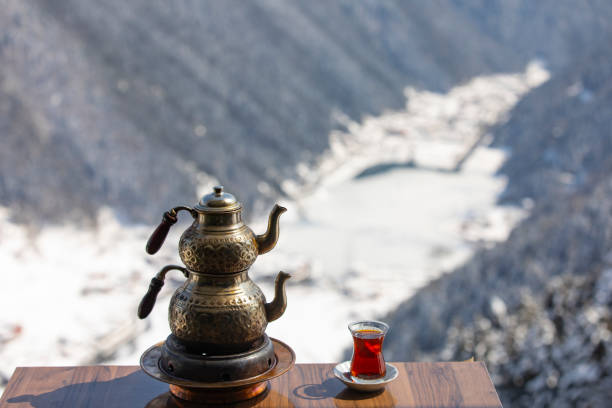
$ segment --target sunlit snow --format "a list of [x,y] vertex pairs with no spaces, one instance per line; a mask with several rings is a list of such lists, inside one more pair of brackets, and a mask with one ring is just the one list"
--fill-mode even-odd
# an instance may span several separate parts
[[[377,318],[391,310],[426,283],[465,261],[477,247],[505,239],[510,229],[524,213],[522,209],[496,206],[496,198],[506,183],[494,174],[504,158],[504,152],[487,147],[489,126],[504,120],[509,110],[530,89],[546,80],[549,74],[538,65],[531,63],[523,73],[478,77],[442,95],[408,88],[406,109],[352,122],[336,114],[349,131],[330,134],[330,148],[315,166],[300,165],[301,182],[289,180],[283,186],[291,198],[283,203],[289,211],[281,217],[280,240],[275,250],[257,259],[250,274],[271,300],[274,276],[280,269],[294,274],[287,284],[288,307],[284,316],[269,325],[266,333],[287,343],[296,351],[298,362],[332,362],[340,360],[343,349],[352,344],[346,325],[351,320]],[[142,322],[136,318],[136,308],[151,278],[164,264],[179,263],[176,244],[185,224],[175,225],[161,252],[151,257],[143,252],[146,239],[155,226],[124,227],[118,222],[110,208],[100,211],[98,230],[82,230],[74,226],[49,227],[35,233],[9,221],[7,210],[0,210],[0,264],[3,268],[0,290],[0,373],[7,378],[18,365],[72,365],[105,362],[136,364],[142,351],[168,336],[167,309],[170,294],[184,278],[171,272],[151,316]],[[266,220],[262,218],[252,226],[256,233],[264,232]],[[240,191],[233,192],[240,200]]]

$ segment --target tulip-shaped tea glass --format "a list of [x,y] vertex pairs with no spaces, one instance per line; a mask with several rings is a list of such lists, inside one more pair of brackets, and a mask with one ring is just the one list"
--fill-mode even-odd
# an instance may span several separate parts
[[351,376],[361,379],[378,379],[384,377],[386,373],[386,366],[382,351],[382,345],[386,334],[389,329],[388,325],[382,322],[376,321],[360,321],[349,324],[348,327],[353,337],[354,347],[350,370]]

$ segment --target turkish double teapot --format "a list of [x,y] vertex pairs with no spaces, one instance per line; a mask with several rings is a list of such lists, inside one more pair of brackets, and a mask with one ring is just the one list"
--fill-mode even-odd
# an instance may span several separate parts
[[169,323],[172,334],[168,340],[174,344],[174,349],[200,355],[222,355],[241,353],[256,349],[268,340],[265,331],[268,322],[278,319],[284,312],[287,305],[284,284],[290,275],[283,272],[278,273],[275,283],[275,298],[268,304],[262,291],[248,276],[248,270],[258,256],[274,249],[279,235],[278,221],[285,208],[276,204],[269,215],[267,232],[257,236],[242,220],[242,206],[233,195],[224,192],[222,186],[216,186],[210,194],[204,196],[194,208],[179,206],[164,213],[161,223],[149,238],[146,249],[149,254],[154,254],[159,250],[168,233],[170,227],[176,222],[179,211],[188,211],[194,220],[191,226],[184,231],[179,241],[179,255],[185,266],[167,265],[152,280],[148,291],[139,305],[138,316],[143,319],[151,312],[167,272],[174,269],[181,271],[187,279],[173,294],[169,307]]

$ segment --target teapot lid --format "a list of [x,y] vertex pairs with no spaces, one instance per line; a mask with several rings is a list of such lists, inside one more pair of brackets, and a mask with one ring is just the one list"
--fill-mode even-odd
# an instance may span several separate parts
[[241,210],[242,206],[233,195],[223,191],[224,187],[220,185],[213,187],[213,192],[204,196],[195,207],[196,210],[207,212],[224,212]]

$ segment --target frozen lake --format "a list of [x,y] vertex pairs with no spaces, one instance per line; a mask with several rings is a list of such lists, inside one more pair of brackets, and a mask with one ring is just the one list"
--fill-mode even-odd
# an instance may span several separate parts
[[[253,275],[256,280],[277,270],[289,268],[296,276],[287,283],[288,307],[285,316],[268,326],[268,333],[294,346],[300,362],[337,362],[343,348],[351,346],[351,338],[346,326],[352,320],[375,319],[390,311],[420,287],[467,259],[481,239],[503,239],[519,213],[515,210],[495,207],[495,198],[505,185],[502,180],[490,176],[500,158],[498,152],[482,149],[473,159],[489,162],[490,169],[466,167],[462,173],[449,173],[415,169],[399,169],[321,189],[300,203],[282,222],[280,240],[276,250],[258,259]],[[310,333],[320,333],[319,339],[326,342],[325,347],[315,347],[303,338]],[[271,284],[264,284],[265,293],[272,294]]]

